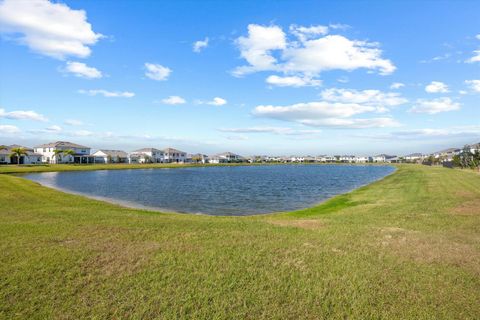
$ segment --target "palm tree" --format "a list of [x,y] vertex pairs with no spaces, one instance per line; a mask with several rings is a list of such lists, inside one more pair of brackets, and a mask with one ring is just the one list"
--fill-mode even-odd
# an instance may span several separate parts
[[58,163],[58,161],[61,160],[61,154],[64,153],[64,150],[56,149],[53,151],[55,159],[55,163],[59,164]]
[[26,149],[25,148],[17,147],[19,148],[15,148],[11,149],[11,153],[10,155],[11,157],[15,157],[17,158],[17,162],[18,166],[20,164],[20,160],[21,156],[26,155],[27,155]]
[[69,150],[64,150],[63,153],[65,156],[72,156],[72,158],[75,154],[75,151],[71,149],[67,149]]

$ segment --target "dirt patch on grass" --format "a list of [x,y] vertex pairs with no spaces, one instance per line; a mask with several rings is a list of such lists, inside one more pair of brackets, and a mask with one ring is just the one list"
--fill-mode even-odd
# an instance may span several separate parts
[[296,220],[269,220],[268,223],[278,226],[285,227],[293,227],[305,229],[310,230],[314,230],[319,229],[325,226],[325,225],[324,221],[317,219],[300,219]]
[[73,249],[87,250],[88,253],[82,263],[82,267],[86,273],[95,273],[110,276],[130,274],[137,272],[147,265],[155,253],[160,247],[160,243],[143,240],[139,233],[138,239],[130,234],[126,237],[126,233],[136,232],[125,228],[98,226],[96,227],[83,229],[76,237],[71,237],[59,243]]
[[458,206],[452,209],[452,213],[460,215],[480,215],[480,198],[476,198],[478,199],[468,200],[464,202]]
[[468,244],[456,242],[450,239],[444,238],[440,236],[429,236],[416,231],[393,227],[380,229],[380,243],[382,247],[403,258],[423,263],[431,263],[446,264],[464,268],[480,275],[480,251]]

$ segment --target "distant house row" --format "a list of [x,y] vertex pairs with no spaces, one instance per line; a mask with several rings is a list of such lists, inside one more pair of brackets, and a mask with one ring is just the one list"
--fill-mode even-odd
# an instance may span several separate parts
[[[188,163],[192,162],[201,163],[219,163],[246,162],[247,159],[239,155],[229,152],[219,154],[211,156],[200,154],[190,155],[183,151],[172,148],[161,149],[151,148],[144,148],[133,151],[129,153],[119,150],[100,149],[92,153],[90,147],[64,141],[57,141],[50,143],[44,144],[31,148],[17,145],[3,146],[0,147],[0,164],[18,163],[21,164],[39,164],[43,163],[56,164],[74,163],[81,164],[106,163]],[[23,154],[15,154],[14,149],[23,149]]]
[[[295,156],[256,156],[244,157],[231,152],[222,153],[209,156],[204,154],[191,154],[172,148],[161,149],[151,148],[142,148],[129,153],[119,150],[100,149],[92,153],[90,147],[64,141],[58,141],[44,144],[32,148],[24,147],[18,145],[0,146],[0,164],[18,163],[23,164],[35,164],[48,163],[52,164],[69,163],[87,164],[100,163],[211,163],[215,164],[226,163],[254,162],[311,163],[317,162],[324,163],[420,163],[434,159],[438,162],[447,162],[452,161],[453,157],[463,152],[467,149],[473,153],[480,150],[480,143],[473,144],[462,148],[452,148],[428,154],[417,153],[401,156],[382,154],[371,156],[343,155]],[[15,153],[14,150],[19,148],[23,150],[22,154]]]

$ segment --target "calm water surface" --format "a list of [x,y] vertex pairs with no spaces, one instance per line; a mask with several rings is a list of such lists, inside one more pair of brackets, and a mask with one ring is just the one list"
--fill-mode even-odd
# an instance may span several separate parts
[[130,206],[150,208],[185,213],[201,213],[215,215],[249,215],[294,210],[309,207],[338,194],[344,193],[377,180],[393,172],[395,168],[388,166],[311,165],[274,165],[270,166],[206,167],[171,169],[146,169],[35,173],[23,175],[29,179],[68,192],[77,193]]

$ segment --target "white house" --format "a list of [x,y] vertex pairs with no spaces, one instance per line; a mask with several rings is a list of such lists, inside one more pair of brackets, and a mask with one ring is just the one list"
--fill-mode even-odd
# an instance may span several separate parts
[[219,154],[210,157],[210,163],[228,163],[243,162],[247,160],[243,157],[239,155],[230,152],[227,152]]
[[389,162],[391,158],[392,159],[397,157],[394,155],[381,154],[379,155],[373,156],[372,159],[373,162]]
[[95,159],[95,163],[127,163],[128,161],[128,155],[126,152],[119,150],[113,150],[101,149],[97,151],[93,154],[93,155]]
[[[18,164],[16,163],[25,164],[38,164],[42,163],[42,155],[35,153],[32,148],[25,147],[18,145],[11,145],[9,146],[4,146],[4,148],[0,149],[0,164]],[[20,159],[13,155],[11,150],[15,148],[20,148],[24,150],[25,154],[20,156]]]
[[173,148],[167,148],[163,150],[165,159],[165,162],[170,163],[183,163],[187,162],[187,153]]
[[357,163],[366,163],[370,161],[370,157],[366,156],[355,156],[354,162]]
[[[73,143],[64,141],[57,141],[54,142],[37,146],[34,149],[35,153],[42,155],[42,162],[47,163],[94,163],[94,157],[90,153],[91,148]],[[55,150],[60,150],[58,151],[65,152],[70,150],[74,151],[72,155],[55,152]]]
[[407,155],[403,157],[406,162],[420,162],[427,157],[422,154],[423,153],[414,153]]
[[0,149],[0,164],[9,164],[10,162],[10,151],[7,149],[2,149],[4,148]]
[[470,152],[473,153],[478,152],[476,151],[480,152],[480,143],[476,143],[476,144],[469,145],[468,147],[470,148]]
[[323,155],[318,155],[320,156],[316,156],[316,161],[318,162],[329,163],[337,161],[335,160],[337,159],[333,156]]
[[355,158],[357,158],[353,155],[343,155],[339,157],[339,161],[342,162],[347,163],[351,163],[355,162]]
[[154,148],[143,148],[134,151],[128,155],[128,162],[131,163],[161,163],[166,162],[165,158],[165,154],[163,150],[161,150]]
[[192,162],[196,163],[200,163],[204,164],[209,163],[209,157],[206,155],[198,153],[199,154],[194,154],[186,157],[189,158]]

